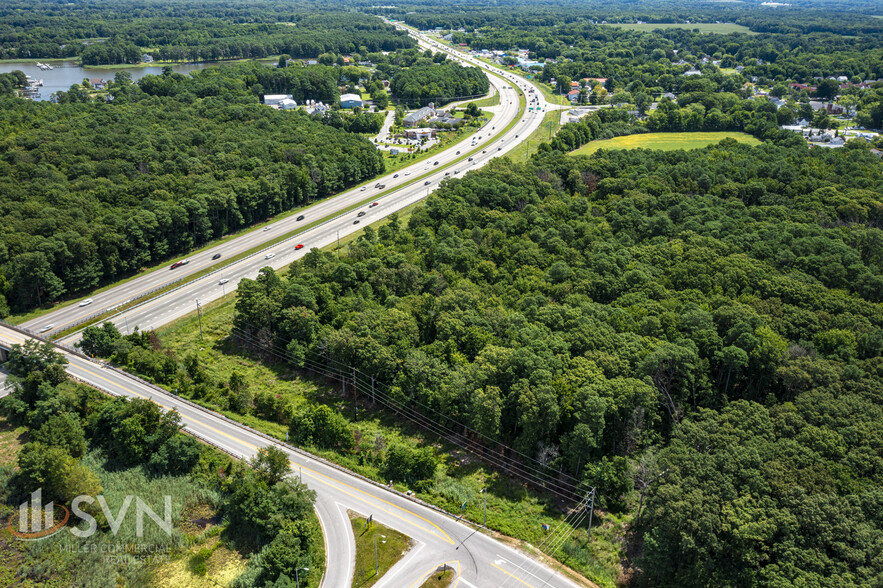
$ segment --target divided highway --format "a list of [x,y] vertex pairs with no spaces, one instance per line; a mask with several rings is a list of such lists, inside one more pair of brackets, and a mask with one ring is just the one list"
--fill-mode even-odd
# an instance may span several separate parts
[[[202,278],[182,282],[181,286],[111,318],[121,331],[155,328],[196,310],[197,299],[201,305],[230,293],[242,278],[254,278],[262,267],[281,268],[302,256],[312,247],[323,247],[425,197],[447,177],[455,177],[507,153],[540,126],[546,105],[541,93],[526,82],[502,70],[455,52],[410,30],[423,46],[450,53],[454,58],[485,69],[501,98],[495,118],[470,138],[432,158],[375,181],[387,185],[380,196],[353,210],[347,211],[382,190],[372,188],[351,190],[306,209],[300,222],[292,216],[192,256],[189,263],[172,271],[161,269],[96,295],[91,306],[68,306],[21,326],[35,333],[50,323],[55,324],[43,336],[66,330],[84,318],[144,296],[148,292],[164,286],[176,275],[191,275],[216,263],[211,257],[229,258],[324,217],[332,218]],[[381,588],[416,587],[437,567],[446,563],[458,572],[458,585],[468,588],[531,587],[573,588],[578,585],[530,558],[440,512],[294,448],[285,446],[294,472],[318,494],[316,509],[324,531],[329,563],[322,587],[335,588],[351,585],[355,546],[346,510],[355,510],[414,538],[416,546],[375,585]],[[275,441],[226,418],[171,395],[128,374],[65,351],[70,375],[114,395],[148,398],[168,410],[178,410],[187,431],[237,457],[246,458]],[[0,325],[0,345],[22,343],[29,335]],[[536,110],[530,113],[520,110],[519,93],[523,91]],[[79,339],[78,333],[63,340],[68,345]]]
[[[205,302],[218,298],[234,288],[242,277],[254,278],[261,267],[279,268],[306,254],[312,247],[323,247],[369,224],[424,198],[447,177],[454,177],[485,164],[493,158],[504,155],[532,133],[542,122],[542,111],[546,105],[540,92],[529,93],[533,86],[498,68],[490,67],[471,57],[458,54],[435,42],[416,35],[422,46],[445,51],[459,61],[478,66],[494,74],[489,76],[491,83],[500,95],[500,103],[492,120],[470,136],[435,156],[393,173],[373,180],[364,189],[356,188],[324,200],[294,215],[241,235],[189,257],[189,262],[172,270],[163,268],[150,272],[94,295],[88,305],[71,304],[25,323],[22,327],[49,336],[66,331],[87,319],[141,299],[149,299],[148,294],[179,280],[180,286],[188,283],[188,277],[242,253],[252,250],[317,221],[329,219],[317,226],[297,233],[288,240],[225,267],[172,294],[155,298],[144,307],[114,317],[112,321],[123,331],[139,326],[142,330],[158,326],[195,310],[195,299]],[[522,91],[535,101],[533,111],[521,112],[519,95]],[[357,209],[345,212],[361,203],[365,203]],[[303,244],[303,249],[295,250],[296,244]],[[76,335],[66,341],[71,342],[78,340]],[[382,189],[374,188],[378,184],[386,186]],[[222,278],[230,281],[221,285]]]

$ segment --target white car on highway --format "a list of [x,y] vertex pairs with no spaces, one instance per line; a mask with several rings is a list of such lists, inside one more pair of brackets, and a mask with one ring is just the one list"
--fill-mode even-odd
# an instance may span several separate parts
[[229,282],[229,279],[225,278],[224,278],[219,281],[219,285],[223,285]]
[[274,257],[275,257],[275,253],[269,253],[265,255],[265,259],[270,259]]
[[40,333],[43,333],[48,331],[54,328],[55,325],[53,324],[49,324],[40,329]]
[[79,307],[83,307],[88,305],[92,303],[93,301],[93,299],[91,298],[87,298],[79,303]]

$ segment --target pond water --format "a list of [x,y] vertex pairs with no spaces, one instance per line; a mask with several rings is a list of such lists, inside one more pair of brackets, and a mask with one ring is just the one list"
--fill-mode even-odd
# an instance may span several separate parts
[[[43,86],[39,88],[39,95],[35,100],[49,100],[52,93],[59,91],[68,91],[71,85],[80,83],[85,79],[102,78],[107,81],[113,80],[117,72],[125,71],[130,73],[134,81],[148,74],[157,75],[162,73],[162,66],[122,66],[111,68],[99,68],[77,65],[72,61],[48,61],[36,59],[32,62],[0,63],[0,73],[7,73],[19,70],[37,80],[43,80]],[[206,62],[202,63],[179,64],[171,66],[174,72],[183,74],[215,65],[224,65],[224,62]],[[53,70],[42,70],[35,64],[39,61],[53,66]]]

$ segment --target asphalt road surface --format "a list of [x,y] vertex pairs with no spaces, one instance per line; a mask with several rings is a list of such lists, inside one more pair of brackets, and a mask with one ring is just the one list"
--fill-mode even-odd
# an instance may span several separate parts
[[[142,275],[92,296],[92,302],[84,307],[75,302],[22,324],[25,328],[49,336],[69,329],[90,318],[146,297],[150,293],[175,283],[186,284],[187,277],[326,217],[333,218],[319,226],[296,234],[292,239],[228,266],[171,299],[164,297],[158,312],[156,302],[146,309],[115,317],[114,323],[124,331],[127,317],[130,331],[136,324],[142,329],[158,326],[194,310],[196,298],[208,302],[231,290],[242,276],[253,278],[261,267],[281,267],[300,257],[314,247],[322,247],[365,226],[426,197],[445,177],[454,177],[485,164],[493,158],[504,155],[532,133],[541,123],[546,105],[540,92],[528,93],[532,86],[523,80],[498,68],[490,67],[469,56],[454,52],[430,40],[426,42],[420,37],[423,46],[446,51],[459,61],[475,65],[504,77],[488,76],[501,97],[497,112],[492,120],[472,135],[433,157],[371,181],[365,190],[356,188],[324,200],[294,215],[243,234],[226,242],[189,256],[187,264],[174,269],[162,268]],[[524,113],[519,120],[519,93],[513,88],[517,83],[530,99],[536,97],[535,111]],[[365,200],[370,202],[359,208],[367,214],[354,224],[358,210],[342,212]],[[514,118],[517,123],[507,132],[502,132]],[[369,208],[373,194],[378,206]],[[230,280],[223,288],[219,283],[222,278]],[[294,246],[303,243],[303,248],[295,253]],[[264,259],[267,253],[274,253],[276,258]],[[378,183],[386,186],[383,190],[375,188]],[[211,259],[218,254],[222,256],[217,260]]]
[[[167,410],[177,410],[188,432],[238,458],[249,459],[259,448],[274,444],[285,450],[291,462],[292,473],[317,493],[316,509],[324,532],[329,563],[322,586],[328,588],[350,587],[353,575],[355,544],[346,509],[366,515],[413,538],[417,544],[375,585],[380,588],[416,587],[435,569],[445,563],[457,571],[460,586],[471,588],[531,587],[574,588],[579,586],[555,571],[445,514],[299,450],[282,445],[218,414],[177,398],[126,373],[63,350],[68,361],[67,370],[73,377],[113,395],[149,399]],[[7,347],[24,343],[28,336],[0,324],[0,345]]]
[[[470,137],[438,155],[390,175],[376,180],[365,190],[351,190],[317,204],[304,211],[305,220],[297,221],[295,215],[270,225],[270,230],[255,230],[190,257],[190,263],[175,270],[156,270],[94,296],[91,306],[67,306],[21,326],[36,332],[49,323],[54,325],[44,336],[67,329],[82,319],[140,297],[169,283],[174,277],[190,275],[216,263],[210,259],[219,252],[226,259],[330,214],[333,218],[214,273],[189,282],[110,319],[123,332],[155,328],[196,310],[196,306],[219,298],[232,291],[243,277],[254,278],[262,267],[281,268],[302,256],[311,248],[327,245],[425,197],[447,177],[456,177],[510,151],[541,125],[546,104],[541,93],[522,79],[421,37],[421,45],[444,51],[504,78],[489,76],[501,97],[497,114],[488,125]],[[460,585],[468,588],[569,587],[578,586],[538,562],[437,511],[319,460],[313,456],[287,448],[293,471],[318,493],[316,509],[325,534],[329,564],[322,586],[332,588],[351,585],[355,547],[346,509],[373,516],[377,520],[415,539],[416,546],[375,585],[381,588],[417,587],[437,567],[446,563],[457,571]],[[272,441],[234,422],[169,395],[129,375],[68,353],[68,371],[75,377],[112,394],[148,398],[169,410],[178,410],[188,432],[238,457],[247,458]],[[386,184],[385,195],[376,199],[377,207],[366,204],[348,212],[341,212],[381,191],[371,187],[377,182]],[[21,343],[26,335],[0,326],[0,342]],[[521,113],[516,85],[520,86],[536,108],[532,113]],[[63,341],[68,345],[79,339],[78,333]],[[502,132],[514,120],[512,129]]]

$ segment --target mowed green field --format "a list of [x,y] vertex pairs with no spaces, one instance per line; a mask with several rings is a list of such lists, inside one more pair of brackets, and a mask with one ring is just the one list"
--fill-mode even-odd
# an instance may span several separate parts
[[754,137],[745,133],[737,132],[685,132],[681,133],[649,133],[628,135],[606,140],[593,141],[572,152],[573,155],[588,155],[600,149],[629,149],[642,148],[662,150],[693,149],[700,148],[717,143],[726,138],[732,138],[740,142],[753,145],[757,145],[761,142]]
[[629,30],[640,31],[651,31],[657,29],[663,29],[676,28],[692,30],[697,28],[702,33],[712,33],[725,34],[734,33],[755,34],[748,28],[744,26],[732,23],[644,23],[640,24],[632,23],[610,23],[606,26],[613,26]]

